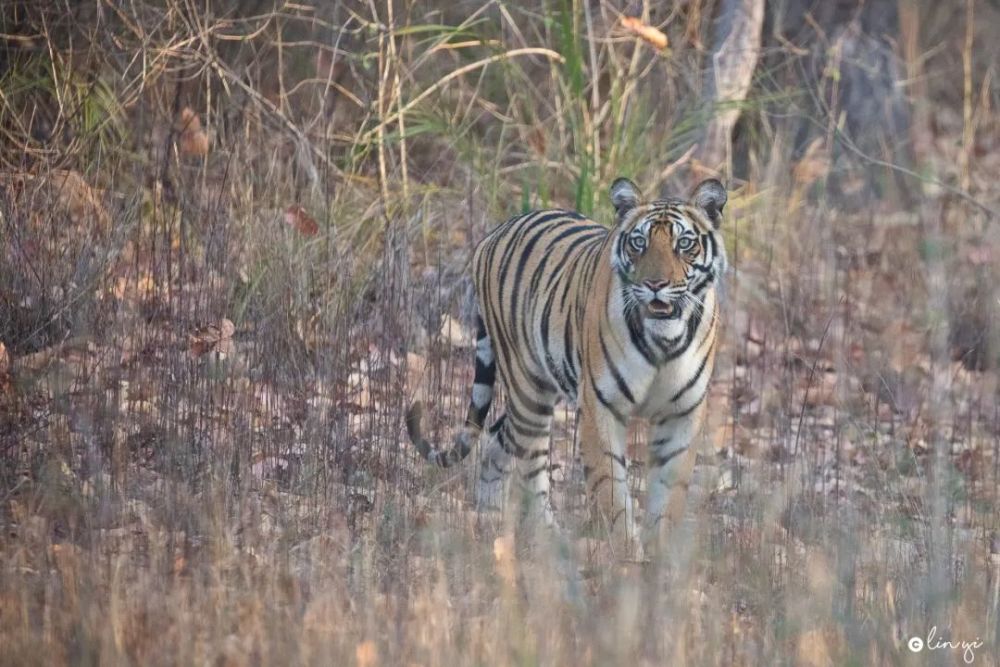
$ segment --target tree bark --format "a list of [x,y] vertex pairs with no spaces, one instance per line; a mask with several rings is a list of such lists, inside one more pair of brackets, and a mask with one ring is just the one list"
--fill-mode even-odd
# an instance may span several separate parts
[[[909,197],[908,188],[897,173],[876,164],[876,160],[906,165],[913,162],[909,130],[911,122],[909,105],[900,82],[905,79],[905,65],[895,47],[900,41],[900,5],[898,0],[777,0],[768,6],[765,29],[767,45],[775,50],[774,58],[765,59],[763,66],[771,71],[785,71],[784,84],[793,90],[811,92],[782,104],[781,113],[799,118],[790,129],[794,139],[795,157],[800,158],[816,137],[823,137],[824,148],[831,152],[838,174],[849,164],[861,166],[864,184],[860,198],[845,194],[844,200],[860,204],[880,194],[887,185],[893,184],[905,201]],[[792,69],[787,66],[793,53],[801,58],[801,63]],[[837,177],[830,182],[834,192],[840,191]]]
[[695,159],[695,171],[702,171],[702,175],[728,174],[731,166],[731,145],[732,131],[740,115],[740,104],[746,97],[759,56],[764,13],[764,0],[721,0],[713,23],[711,57],[704,79],[704,99],[713,112],[701,138]]

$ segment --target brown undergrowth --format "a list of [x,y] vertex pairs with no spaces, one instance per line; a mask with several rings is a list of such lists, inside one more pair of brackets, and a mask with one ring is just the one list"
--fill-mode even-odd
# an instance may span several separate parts
[[[609,3],[521,8],[492,2],[479,9],[372,3],[333,10],[300,4],[242,12],[223,3],[210,13],[174,2],[104,3],[71,17],[56,3],[20,3],[5,16],[0,203],[0,661],[11,664],[797,664],[924,664],[905,645],[914,636],[974,642],[977,665],[1000,656],[998,277],[998,205],[994,65],[967,58],[978,97],[964,100],[944,79],[964,66],[958,42],[910,44],[925,98],[914,93],[917,163],[903,179],[831,141],[829,119],[807,118],[822,134],[795,148],[796,125],[782,122],[804,93],[767,71],[745,104],[724,231],[733,269],[726,285],[724,338],[687,512],[662,556],[645,565],[628,564],[587,528],[571,410],[557,413],[552,470],[563,531],[553,539],[516,528],[519,516],[479,515],[470,503],[475,461],[456,471],[428,470],[405,441],[402,412],[417,394],[429,397],[429,432],[446,441],[463,416],[471,380],[469,260],[472,248],[493,224],[527,207],[559,205],[610,219],[604,188],[618,174],[630,175],[650,192],[685,190],[693,138],[707,116],[697,105],[702,2],[624,22]],[[641,499],[643,447],[637,429],[628,461]],[[937,648],[947,662],[962,653]]]

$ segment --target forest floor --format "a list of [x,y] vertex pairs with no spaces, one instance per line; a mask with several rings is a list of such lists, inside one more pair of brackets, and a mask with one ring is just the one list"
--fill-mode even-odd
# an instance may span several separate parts
[[[721,345],[686,513],[664,552],[645,564],[631,563],[586,529],[581,466],[574,448],[575,414],[557,412],[551,473],[562,531],[554,537],[519,529],[518,512],[478,514],[471,503],[478,451],[460,468],[443,472],[426,466],[406,440],[402,416],[414,397],[429,398],[427,432],[447,442],[464,415],[472,374],[468,257],[489,228],[524,204],[573,205],[568,188],[543,196],[509,162],[477,154],[436,180],[352,173],[323,195],[298,185],[302,145],[277,158],[249,140],[211,147],[194,111],[184,108],[106,171],[0,172],[4,237],[0,256],[0,588],[0,664],[499,664],[888,665],[927,664],[907,643],[918,636],[946,662],[1000,663],[1000,231],[997,219],[939,183],[960,179],[962,118],[943,107],[922,158],[931,180],[910,179],[910,202],[865,167],[844,175],[836,162],[813,151],[734,181],[723,229],[733,270],[727,278]],[[983,122],[968,189],[983,206],[1000,209],[1000,124]],[[634,429],[627,459],[641,506],[644,457],[641,429]],[[434,166],[440,158],[414,140],[410,160]],[[606,222],[611,205],[598,197],[592,217]],[[823,184],[839,178],[836,196]]]

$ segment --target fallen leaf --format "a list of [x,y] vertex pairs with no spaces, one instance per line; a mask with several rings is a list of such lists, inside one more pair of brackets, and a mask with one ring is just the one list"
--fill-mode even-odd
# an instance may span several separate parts
[[222,354],[230,354],[233,350],[232,336],[235,332],[235,326],[228,318],[224,318],[217,324],[210,324],[189,334],[190,351],[192,356],[199,357],[214,350]]
[[965,476],[970,479],[975,479],[980,471],[984,469],[982,451],[978,448],[972,449],[971,448],[963,451],[958,455],[954,462],[955,467]]
[[147,271],[142,273],[138,278],[132,279],[127,276],[119,276],[110,290],[112,295],[117,299],[122,300],[128,298],[148,298],[155,295],[157,291],[157,287],[154,276]]
[[660,50],[666,49],[668,45],[668,39],[666,35],[657,28],[648,25],[642,22],[641,19],[634,17],[621,17],[621,25],[651,45]]
[[59,206],[68,214],[74,223],[79,223],[91,218],[96,221],[99,229],[106,230],[110,225],[110,220],[106,211],[100,201],[98,194],[86,181],[80,173],[73,170],[53,170],[47,177],[49,183],[54,190],[58,199]]
[[179,112],[175,125],[175,129],[179,134],[178,142],[180,151],[183,155],[198,156],[206,156],[209,149],[209,139],[207,134],[203,129],[196,113],[187,106]]
[[836,392],[838,384],[838,375],[831,367],[824,369],[818,368],[815,373],[803,380],[801,387],[804,393],[802,400],[806,406],[813,408],[824,406],[835,406],[837,402]]
[[305,236],[315,236],[319,230],[319,226],[316,220],[309,215],[301,205],[292,205],[287,208],[285,212],[285,223],[294,228]]
[[515,560],[514,539],[510,535],[497,537],[494,541],[493,546],[493,550],[498,572],[508,586],[513,586],[515,582]]
[[426,369],[426,358],[413,352],[408,352],[406,360],[407,377],[406,386],[407,391],[412,395],[420,385],[424,373]]
[[356,664],[360,667],[371,667],[378,663],[378,652],[376,644],[372,640],[367,640],[357,645],[355,651]]
[[439,333],[440,337],[451,345],[459,347],[469,345],[473,342],[472,332],[459,321],[447,314],[441,318],[441,327]]

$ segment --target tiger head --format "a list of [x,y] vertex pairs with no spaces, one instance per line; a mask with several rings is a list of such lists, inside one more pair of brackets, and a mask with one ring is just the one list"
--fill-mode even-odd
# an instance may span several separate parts
[[637,308],[649,324],[660,324],[671,330],[688,319],[710,286],[724,274],[727,265],[724,247],[718,232],[727,198],[725,187],[716,179],[707,179],[696,187],[687,201],[677,198],[658,199],[645,204],[635,184],[624,178],[619,178],[611,186],[611,199],[616,212],[616,224],[611,263],[623,281],[626,308]]

